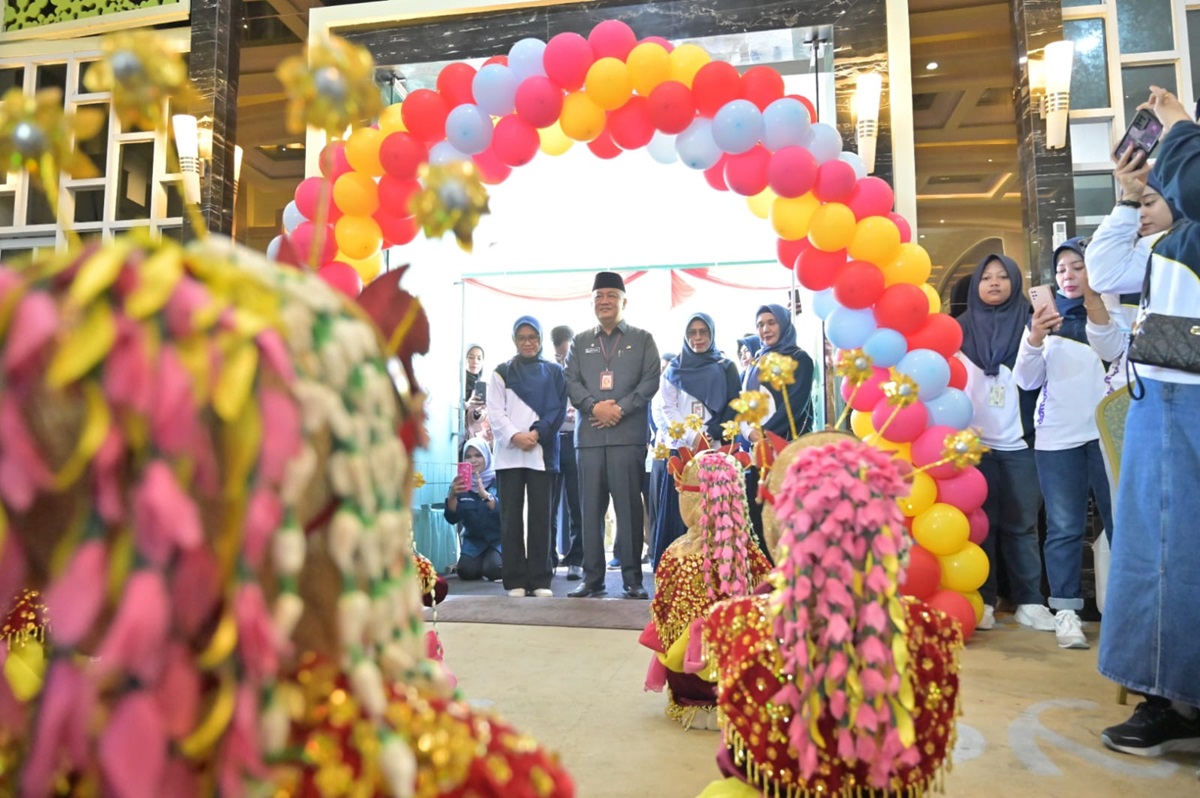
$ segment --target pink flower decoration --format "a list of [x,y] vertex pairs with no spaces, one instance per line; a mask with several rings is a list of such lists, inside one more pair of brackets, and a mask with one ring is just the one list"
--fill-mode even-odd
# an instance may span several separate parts
[[259,333],[256,340],[264,364],[282,380],[284,384],[290,387],[295,382],[295,375],[290,355],[283,339],[277,331],[272,329],[266,329]]
[[278,669],[277,636],[260,587],[257,583],[245,583],[239,587],[234,600],[234,609],[238,634],[238,649],[243,664],[253,681],[259,683],[275,675]]
[[278,495],[269,489],[260,486],[252,493],[244,521],[244,537],[243,552],[248,564],[255,569],[260,567],[268,545],[274,532],[281,527],[283,516],[283,507]]
[[131,408],[140,414],[148,413],[154,394],[153,368],[141,325],[123,315],[117,317],[118,332],[116,341],[105,362],[104,373],[105,392],[113,405]]
[[95,703],[95,691],[90,681],[66,657],[53,660],[48,672],[32,737],[32,744],[25,762],[22,778],[22,796],[48,796],[57,770],[64,759],[71,767],[82,767],[89,758],[88,732]]
[[214,555],[208,548],[201,547],[183,553],[180,557],[171,582],[172,604],[176,622],[185,637],[194,638],[205,624],[212,620],[221,596],[220,570]]
[[86,634],[92,631],[97,618],[104,607],[107,583],[107,549],[103,540],[98,538],[92,538],[84,541],[76,551],[66,570],[53,584],[45,596],[48,617],[53,620],[50,631],[53,642],[69,649],[76,647]]
[[245,777],[264,778],[268,772],[261,755],[258,733],[258,700],[254,687],[243,683],[238,689],[234,714],[230,727],[221,744],[222,750],[219,760],[217,777],[221,795],[233,798],[245,795],[244,781]]
[[262,446],[259,464],[259,475],[266,484],[277,486],[282,482],[287,462],[300,451],[302,445],[301,418],[299,407],[292,397],[278,390],[264,389],[259,393],[263,426]]
[[200,434],[192,386],[192,377],[183,365],[176,351],[170,347],[164,347],[158,359],[153,406],[151,410],[151,436],[155,444],[167,454],[186,454]]
[[8,326],[7,343],[4,351],[3,366],[6,375],[11,379],[20,377],[38,361],[39,357],[54,340],[60,326],[58,308],[53,298],[43,291],[33,291],[21,299]]
[[197,311],[207,307],[211,304],[212,298],[207,288],[193,278],[184,275],[178,282],[164,309],[166,324],[171,336],[177,339],[185,338],[195,330],[194,316]]
[[176,546],[185,551],[198,547],[204,542],[204,533],[198,509],[190,497],[182,490],[169,466],[161,460],[155,460],[146,469],[133,497],[133,518],[138,552],[153,564],[160,566],[166,565]]
[[123,487],[121,481],[125,450],[125,443],[117,425],[111,425],[105,438],[92,461],[92,472],[95,483],[95,498],[96,508],[101,518],[109,524],[116,524],[122,521],[125,515]]
[[198,719],[201,694],[201,682],[188,648],[180,643],[172,643],[167,651],[162,677],[154,688],[154,694],[164,726],[164,733],[172,740],[180,740],[194,729]]
[[0,495],[11,509],[21,512],[28,510],[35,498],[39,489],[47,488],[51,483],[52,475],[42,458],[35,441],[27,428],[16,393],[10,390],[0,395],[0,475]]
[[158,798],[158,788],[166,767],[167,743],[163,723],[155,700],[149,693],[138,691],[128,695],[117,704],[106,724],[99,743],[99,760],[104,779],[113,796],[120,798]]
[[20,543],[19,536],[11,530],[0,541],[0,596],[8,598],[17,595],[25,585],[27,567],[25,553]]
[[147,684],[156,681],[161,671],[170,622],[168,594],[161,575],[156,572],[143,569],[134,572],[128,580],[122,601],[97,653],[99,672],[105,676],[127,670]]

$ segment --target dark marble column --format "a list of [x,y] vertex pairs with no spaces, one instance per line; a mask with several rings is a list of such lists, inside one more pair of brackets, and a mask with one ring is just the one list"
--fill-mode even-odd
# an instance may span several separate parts
[[244,10],[243,0],[193,0],[191,7],[191,43],[189,61],[189,76],[197,88],[200,99],[191,109],[198,118],[207,116],[212,118],[213,144],[212,159],[201,181],[201,211],[208,231],[228,234],[232,232],[234,216],[233,149],[236,142],[239,58]]
[[1031,103],[1027,59],[1031,53],[1039,58],[1046,44],[1063,38],[1061,0],[1011,0],[1016,51],[1014,82],[1016,97],[1020,175],[1023,187],[1023,215],[1029,249],[1027,263],[1034,284],[1055,282],[1052,260],[1054,223],[1065,223],[1068,237],[1074,235],[1076,217],[1072,171],[1072,159],[1069,136],[1065,148],[1054,150],[1046,149],[1046,124]]

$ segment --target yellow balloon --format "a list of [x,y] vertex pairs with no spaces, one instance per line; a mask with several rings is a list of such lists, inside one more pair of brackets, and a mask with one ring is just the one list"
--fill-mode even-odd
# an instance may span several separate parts
[[862,411],[852,411],[850,419],[852,432],[861,440],[866,440],[871,436],[875,435],[875,430],[872,422],[871,413]]
[[564,134],[572,140],[586,142],[594,140],[603,132],[606,122],[605,111],[595,103],[589,95],[580,90],[566,95],[559,121]]
[[605,110],[614,110],[624,105],[630,98],[633,88],[627,65],[619,59],[612,57],[606,57],[598,60],[589,68],[585,80],[584,87],[587,93],[599,107]]
[[941,587],[965,594],[977,590],[986,580],[989,570],[988,557],[977,544],[968,542],[960,550],[948,555],[942,555],[938,557],[942,570]]
[[881,438],[871,440],[871,444],[882,451],[892,452],[894,456],[906,461],[911,462],[911,443],[899,443],[880,437]]
[[908,242],[900,245],[895,258],[884,270],[886,286],[902,283],[921,285],[929,279],[932,269],[930,257],[924,247],[919,244]]
[[335,237],[338,249],[354,260],[366,259],[379,251],[382,244],[382,233],[377,222],[372,217],[352,216],[347,215],[339,218],[335,225]]
[[353,131],[345,144],[345,152],[347,160],[355,170],[374,177],[381,176],[384,172],[380,159],[380,146],[386,135],[380,130],[368,127],[364,127]]
[[975,612],[976,620],[976,624],[982,620],[985,606],[982,598],[978,590],[963,593]]
[[646,96],[661,83],[671,78],[672,65],[669,53],[657,42],[643,42],[633,48],[625,60],[633,88],[639,95]]
[[561,155],[570,149],[574,141],[564,133],[560,123],[556,120],[553,124],[545,128],[538,129],[541,151],[551,156]]
[[669,55],[671,64],[671,79],[682,83],[691,89],[695,75],[703,66],[711,61],[711,57],[707,51],[699,45],[692,43],[686,43],[676,47]]
[[776,198],[771,207],[771,219],[773,228],[779,237],[788,240],[799,240],[809,235],[815,214],[821,207],[820,201],[811,192],[795,198]]
[[854,213],[846,205],[839,203],[827,203],[816,209],[811,218],[808,239],[817,248],[827,252],[833,252],[849,247],[855,236],[856,224]]
[[[939,557],[952,554],[962,549],[969,540],[969,523],[965,515],[957,508],[945,503],[936,503],[922,513],[914,517],[913,526],[913,536],[919,544]],[[968,589],[976,589],[977,585]]]
[[941,297],[931,284],[927,283],[923,283],[919,286],[929,301],[930,313],[940,313],[942,306]]
[[858,222],[849,249],[850,256],[854,259],[870,262],[883,269],[894,261],[900,250],[900,233],[895,223],[884,217],[874,216],[865,218]]
[[379,207],[378,187],[374,179],[364,173],[351,171],[339,176],[333,185],[333,198],[337,207],[343,214],[357,216],[371,216]]
[[915,517],[931,507],[936,502],[937,494],[937,486],[935,480],[924,473],[914,473],[909,494],[897,500],[903,514],[907,517]]
[[354,259],[339,251],[335,259],[353,267],[360,277],[365,285],[375,279],[382,272],[384,254],[382,250],[364,259]]
[[773,203],[778,196],[769,187],[758,194],[751,197],[746,197],[746,204],[754,215],[761,219],[767,219],[770,217]]
[[401,114],[402,103],[396,103],[385,108],[381,113],[378,119],[379,129],[386,135],[396,132],[407,132],[407,128],[402,119]]

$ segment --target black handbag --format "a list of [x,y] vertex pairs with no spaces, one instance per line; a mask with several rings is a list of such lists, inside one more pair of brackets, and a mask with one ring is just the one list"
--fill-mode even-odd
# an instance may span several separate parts
[[1131,332],[1126,361],[1128,390],[1133,400],[1141,399],[1144,394],[1144,386],[1133,367],[1134,363],[1177,370],[1200,375],[1200,318],[1146,312],[1149,303],[1153,250],[1172,231],[1168,231],[1152,248],[1144,280],[1141,303],[1141,316]]

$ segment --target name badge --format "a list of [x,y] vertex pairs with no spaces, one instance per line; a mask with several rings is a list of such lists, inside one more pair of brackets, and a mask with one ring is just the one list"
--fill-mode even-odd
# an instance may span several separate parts
[[697,401],[692,403],[691,413],[703,419],[705,409],[703,403]]
[[600,348],[597,346],[592,346],[584,348],[584,353],[589,354],[595,354],[600,353]]
[[612,371],[607,370],[600,373],[600,390],[606,391],[610,391],[614,389],[614,375]]
[[988,405],[992,407],[1003,407],[1005,404],[1005,387],[997,381],[990,388],[988,394]]

